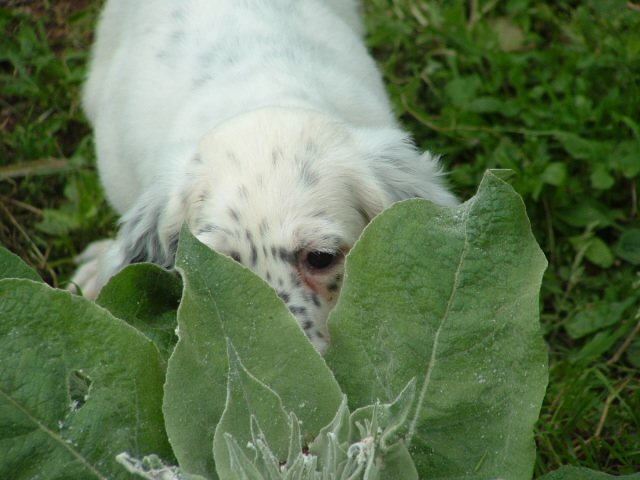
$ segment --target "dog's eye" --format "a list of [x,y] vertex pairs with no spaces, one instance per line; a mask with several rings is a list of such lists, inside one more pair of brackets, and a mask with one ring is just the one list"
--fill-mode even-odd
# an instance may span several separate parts
[[337,256],[335,253],[319,251],[312,251],[307,254],[306,262],[308,266],[313,269],[324,269],[330,266],[335,260]]

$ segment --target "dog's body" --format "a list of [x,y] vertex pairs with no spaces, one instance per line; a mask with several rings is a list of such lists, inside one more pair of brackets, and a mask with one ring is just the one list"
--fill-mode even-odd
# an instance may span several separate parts
[[342,278],[343,258],[371,218],[397,200],[419,196],[450,206],[457,202],[442,183],[436,158],[416,152],[407,134],[398,128],[376,66],[364,47],[355,3],[350,0],[152,0],[144,2],[109,0],[99,25],[89,78],[84,93],[84,107],[95,129],[99,171],[109,200],[122,217],[118,239],[89,249],[75,280],[89,298],[111,277],[130,262],[149,261],[171,268],[179,230],[186,220],[197,237],[211,248],[235,258],[268,281],[290,309],[320,352],[327,345],[326,316],[337,300]]

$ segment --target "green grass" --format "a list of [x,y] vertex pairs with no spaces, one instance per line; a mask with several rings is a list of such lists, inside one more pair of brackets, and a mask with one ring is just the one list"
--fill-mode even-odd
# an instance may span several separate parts
[[[385,75],[399,117],[423,147],[442,154],[453,184],[461,198],[470,198],[486,168],[509,168],[515,172],[510,184],[524,197],[535,233],[550,262],[542,292],[542,320],[551,360],[550,384],[538,427],[538,476],[565,464],[581,465],[619,475],[640,470],[640,282],[640,215],[638,211],[638,179],[640,175],[640,9],[619,0],[560,0],[552,2],[525,0],[367,0],[365,7],[371,46]],[[9,1],[0,11],[0,52],[0,241],[33,265],[50,284],[64,285],[73,269],[72,258],[89,240],[114,233],[114,216],[106,205],[95,174],[90,132],[79,108],[79,92],[98,5],[94,2],[47,2]]]
[[63,285],[74,268],[72,258],[90,239],[113,230],[113,217],[106,206],[93,165],[93,149],[89,127],[80,109],[79,90],[85,75],[87,56],[98,6],[90,3],[65,1],[49,2],[9,1],[9,5],[0,9],[0,30],[4,32],[0,37],[0,234],[0,242],[23,257],[49,282],[57,286]]

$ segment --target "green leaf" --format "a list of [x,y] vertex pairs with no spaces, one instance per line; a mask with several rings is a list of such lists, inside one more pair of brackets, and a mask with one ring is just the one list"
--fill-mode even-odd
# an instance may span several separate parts
[[319,433],[309,447],[309,453],[318,457],[318,468],[325,469],[336,470],[336,466],[347,459],[347,450],[341,446],[348,444],[350,437],[350,433],[349,410],[347,404],[346,396],[345,396],[331,423],[324,427]]
[[580,365],[586,367],[593,362],[600,358],[618,342],[623,338],[628,335],[629,330],[623,323],[619,328],[600,331],[589,337],[585,344],[578,350],[575,349],[570,351],[567,356],[568,359],[571,364]]
[[405,439],[422,479],[477,475],[481,478],[531,479],[535,451],[533,430],[547,383],[547,356],[541,336],[538,315],[538,295],[546,261],[532,235],[522,200],[508,185],[488,171],[476,196],[458,208],[447,208],[419,199],[402,202],[375,218],[347,259],[345,282],[340,300],[329,319],[332,343],[325,357],[354,408],[394,398],[413,376],[418,380],[418,398]]
[[[407,434],[408,418],[416,396],[416,382],[413,378],[398,396],[392,404],[378,404],[361,408],[352,413],[350,417],[350,437],[349,442],[352,444],[365,438],[374,436],[376,440],[377,455],[380,466],[380,479],[397,479],[409,480],[413,479],[418,480],[419,476],[411,456],[402,438]],[[370,430],[356,435],[357,430],[362,430],[362,425],[370,424]]]
[[629,347],[626,353],[626,358],[636,369],[640,369],[640,338],[636,338],[632,342]]
[[[393,402],[394,403],[372,405],[360,408],[351,414],[350,419],[351,426],[358,422],[363,423],[368,419],[375,415],[375,420],[378,425],[384,432],[381,437],[381,445],[383,450],[387,448],[391,443],[397,442],[400,438],[399,434],[406,435],[408,426],[407,421],[410,411],[413,406],[416,394],[416,382],[413,378]],[[353,436],[357,429],[351,428],[351,436],[348,441],[352,442],[356,441],[360,438]]]
[[420,478],[408,449],[401,441],[394,445],[385,452],[383,459],[383,464],[380,473],[380,479],[384,480],[389,479],[416,480]]
[[42,219],[36,226],[38,230],[53,236],[62,236],[68,233],[68,232],[79,228],[78,216],[71,209],[68,204],[64,204],[60,210],[47,209],[43,210]]
[[253,464],[253,463],[245,454],[245,453],[235,440],[230,434],[225,434],[225,440],[227,444],[229,452],[229,457],[231,468],[235,474],[233,478],[239,480],[265,480],[262,475]]
[[223,414],[216,428],[213,443],[213,452],[218,476],[222,479],[233,478],[232,463],[226,437],[228,435],[236,441],[244,455],[249,457],[256,453],[257,445],[252,441],[256,435],[252,431],[258,429],[264,435],[262,439],[277,459],[276,467],[288,459],[290,434],[289,416],[283,408],[280,396],[251,375],[243,365],[232,344],[228,340],[227,347],[229,363],[227,395]]
[[593,188],[600,190],[607,190],[613,187],[615,183],[615,178],[610,174],[609,169],[606,165],[602,164],[598,164],[594,166],[590,177]]
[[464,108],[476,98],[477,91],[483,83],[478,75],[469,75],[471,76],[460,77],[456,77],[449,81],[445,87],[446,94],[454,105]]
[[560,142],[563,147],[573,158],[581,160],[587,160],[602,161],[603,157],[607,152],[607,148],[600,142],[592,140],[587,140],[573,133],[558,131],[554,131],[553,133],[556,139]]
[[35,281],[42,281],[38,274],[21,259],[0,245],[0,279],[11,278],[18,278],[27,279]]
[[415,382],[413,379],[404,389],[393,403],[387,404],[376,403],[359,409],[349,415],[346,397],[331,423],[324,428],[309,448],[309,454],[317,456],[318,469],[324,474],[323,478],[341,473],[340,479],[392,479],[415,480],[419,478],[411,457],[398,432],[406,429],[407,418],[415,399]]
[[606,243],[601,239],[591,234],[576,237],[569,238],[573,247],[579,252],[583,252],[585,257],[594,264],[604,268],[609,268],[615,263],[615,257]]
[[577,310],[570,316],[565,324],[565,328],[570,336],[574,339],[579,339],[604,328],[617,324],[620,322],[625,311],[637,301],[638,295],[634,295],[622,302],[615,302],[605,301],[594,304],[589,304]]
[[251,374],[279,395],[286,411],[295,413],[302,422],[302,432],[315,435],[332,419],[341,402],[342,394],[332,374],[275,291],[252,272],[229,258],[214,252],[196,239],[185,227],[181,233],[176,265],[184,280],[184,294],[178,311],[179,339],[168,366],[163,408],[170,440],[182,469],[215,479],[215,470],[212,447],[214,429],[222,415],[226,399],[228,362],[226,343],[228,338],[237,350],[243,364]]
[[602,480],[615,479],[640,480],[640,473],[636,474],[617,476],[610,475],[585,468],[571,466],[567,466],[541,477],[537,480]]
[[155,265],[144,263],[129,266],[113,277],[101,291],[95,303],[109,310],[112,315],[125,321],[143,333],[156,344],[165,362],[169,359],[177,341],[177,336],[175,332],[177,325],[177,311],[182,293],[182,283],[178,277]]
[[545,169],[542,173],[540,178],[541,182],[551,185],[556,186],[562,186],[565,184],[567,177],[567,166],[565,163],[557,162],[552,162],[547,165]]
[[617,146],[609,155],[607,163],[617,170],[622,172],[625,177],[630,179],[634,178],[640,174],[640,141],[633,139],[635,140],[622,140]]
[[617,256],[634,265],[640,265],[640,229],[631,229],[624,232],[615,246],[614,250]]
[[614,210],[600,202],[592,199],[586,199],[576,205],[573,205],[565,209],[559,211],[556,215],[570,225],[578,227],[587,227],[592,224],[596,224],[600,227],[606,227],[616,225],[616,221],[624,216],[618,210]]
[[481,113],[493,113],[501,111],[503,107],[503,102],[494,97],[487,97],[485,96],[474,99],[465,106],[465,110],[472,112]]
[[133,328],[87,300],[33,281],[12,279],[0,281],[0,303],[2,314],[0,325],[0,452],[0,478],[16,480],[25,479],[117,479],[130,478],[115,461],[116,455],[125,450],[137,455],[154,452],[166,458],[173,458],[167,441],[161,409],[162,388],[164,381],[164,367],[155,345]]

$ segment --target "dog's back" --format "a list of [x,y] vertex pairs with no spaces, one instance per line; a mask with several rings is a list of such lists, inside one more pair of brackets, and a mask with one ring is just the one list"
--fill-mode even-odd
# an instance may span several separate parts
[[[362,43],[354,2],[347,0],[194,0],[179,2],[156,0],[138,2],[110,0],[100,22],[88,80],[84,93],[84,107],[95,128],[101,174],[111,202],[122,215],[134,204],[139,186],[151,181],[148,172],[163,162],[175,162],[182,152],[174,151],[184,145],[192,145],[225,120],[244,112],[267,106],[299,107],[324,113],[356,125],[389,125],[393,117],[378,71]],[[121,177],[126,170],[131,181]]]

